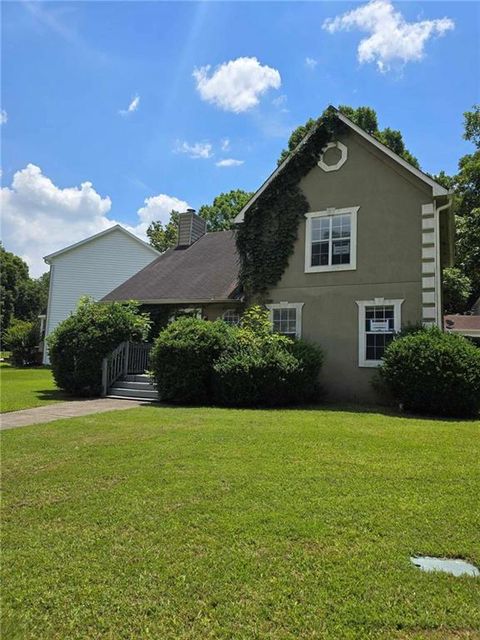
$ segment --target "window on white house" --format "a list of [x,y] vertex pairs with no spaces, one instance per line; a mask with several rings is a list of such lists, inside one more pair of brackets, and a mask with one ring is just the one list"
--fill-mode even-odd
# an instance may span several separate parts
[[229,309],[222,314],[222,318],[227,324],[232,325],[238,325],[240,322],[240,315],[236,309]]
[[401,305],[404,300],[386,300],[378,298],[372,301],[356,301],[359,308],[359,366],[378,366],[381,362],[387,345],[392,341],[395,334],[400,330],[401,324]]
[[310,213],[306,214],[306,237],[305,260],[305,272],[344,270],[356,268],[356,215],[359,207],[345,209],[328,209],[324,211]]
[[273,332],[295,338],[301,337],[302,311],[303,303],[290,303],[282,302],[282,303],[266,305],[270,312],[270,318],[272,325]]

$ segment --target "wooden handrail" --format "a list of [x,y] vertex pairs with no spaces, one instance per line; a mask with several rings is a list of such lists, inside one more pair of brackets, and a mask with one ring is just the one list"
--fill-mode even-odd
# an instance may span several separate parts
[[148,367],[149,355],[153,344],[147,343],[122,342],[106,357],[102,360],[102,396],[106,396],[109,389],[116,380],[129,374],[137,374],[144,373]]

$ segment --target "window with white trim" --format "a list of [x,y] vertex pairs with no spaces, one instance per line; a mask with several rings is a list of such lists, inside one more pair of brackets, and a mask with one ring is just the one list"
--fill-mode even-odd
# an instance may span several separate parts
[[401,329],[401,306],[404,300],[386,300],[382,298],[366,301],[356,301],[359,308],[359,366],[366,367],[376,367],[381,363],[386,346],[392,341],[394,336]]
[[223,313],[222,317],[223,321],[230,325],[238,325],[240,322],[240,316],[239,312],[235,309],[228,309]]
[[270,320],[272,324],[272,328],[274,332],[294,338],[300,338],[302,331],[302,313],[303,303],[294,303],[283,302],[279,303],[266,305],[270,313]]
[[306,220],[305,272],[313,272],[343,270],[351,270],[356,269],[356,242],[357,214],[359,207],[339,209],[330,208],[323,211],[306,213]]

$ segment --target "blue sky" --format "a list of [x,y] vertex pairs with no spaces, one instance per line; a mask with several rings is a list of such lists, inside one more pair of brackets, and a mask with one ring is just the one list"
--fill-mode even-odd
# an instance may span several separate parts
[[[8,2],[2,4],[2,173],[5,246],[26,258],[35,276],[46,269],[40,257],[118,221],[142,235],[150,218],[166,218],[169,206],[178,201],[198,208],[219,193],[236,187],[254,191],[272,170],[291,130],[311,116],[318,116],[328,104],[370,105],[377,110],[380,125],[400,129],[408,146],[427,172],[455,171],[459,157],[472,147],[462,139],[462,113],[479,100],[480,4],[472,2],[390,2],[381,0],[373,3],[331,2],[174,2]],[[421,23],[412,36],[412,23]]]

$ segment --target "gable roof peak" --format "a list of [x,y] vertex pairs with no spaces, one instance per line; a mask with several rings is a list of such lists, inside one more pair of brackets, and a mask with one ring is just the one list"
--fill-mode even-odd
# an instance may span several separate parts
[[[374,137],[356,124],[332,105],[329,105],[323,114],[334,114],[340,121],[367,141],[400,165],[419,179],[431,187],[433,197],[449,195],[450,192],[428,175],[408,162]],[[236,224],[242,223],[246,212],[275,179],[288,165],[300,148],[307,144],[312,135],[321,124],[319,119],[316,125],[311,128],[293,151],[287,157],[270,175],[241,210],[234,220]]]

